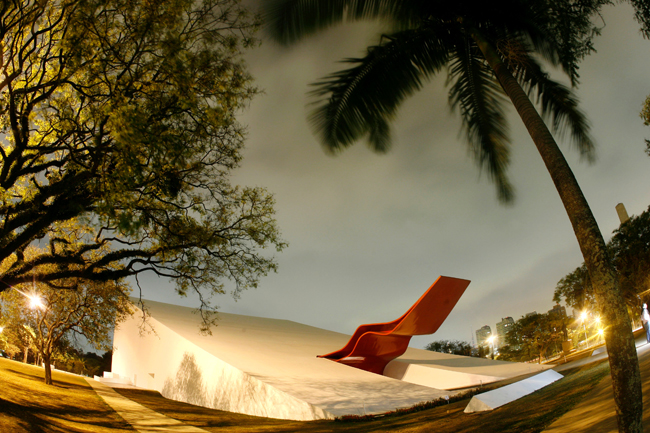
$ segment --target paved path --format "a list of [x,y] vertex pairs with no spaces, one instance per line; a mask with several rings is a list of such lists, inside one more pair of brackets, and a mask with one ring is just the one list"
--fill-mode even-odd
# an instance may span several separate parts
[[86,378],[87,381],[102,399],[138,432],[146,433],[153,432],[192,433],[204,433],[208,431],[195,427],[186,425],[181,422],[163,415],[130,400],[115,392],[112,388],[93,379]]
[[[611,377],[607,374],[586,397],[571,410],[551,424],[544,432],[549,433],[587,432],[592,433],[613,433],[618,432],[614,407]],[[640,366],[644,400],[643,409],[643,417],[644,431],[650,431],[650,345],[645,343],[645,337],[641,340],[637,340],[637,350]],[[588,357],[567,365],[567,367],[574,367],[589,362]],[[590,358],[593,360],[602,359],[608,356],[604,353]]]

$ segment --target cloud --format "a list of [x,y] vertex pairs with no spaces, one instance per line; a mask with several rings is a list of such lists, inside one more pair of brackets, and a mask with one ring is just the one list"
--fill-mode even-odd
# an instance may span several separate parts
[[[403,105],[394,124],[394,148],[386,155],[375,155],[360,142],[334,158],[324,153],[306,121],[309,84],[339,68],[338,59],[361,55],[367,44],[376,42],[376,27],[368,25],[337,27],[287,50],[267,41],[246,58],[259,86],[265,90],[239,119],[250,128],[244,158],[235,183],[264,186],[276,195],[278,223],[291,247],[278,256],[279,272],[264,279],[257,290],[244,293],[237,304],[225,296],[216,302],[227,312],[287,319],[342,332],[352,332],[359,324],[396,319],[424,292],[439,274],[471,279],[473,283],[434,339],[452,338],[470,341],[472,330],[485,324],[492,326],[504,316],[518,317],[530,311],[546,312],[551,306],[555,283],[582,262],[578,246],[559,197],[531,140],[512,109],[509,116],[512,135],[512,162],[510,174],[518,193],[515,205],[507,208],[497,204],[494,186],[478,171],[459,132],[460,120],[448,108],[443,76],[436,79]],[[606,238],[619,225],[614,206],[623,201],[630,214],[639,214],[650,204],[650,160],[644,153],[644,137],[650,137],[650,128],[644,127],[637,114],[646,94],[650,93],[650,57],[642,55],[650,45],[639,35],[628,4],[605,9],[606,27],[597,42],[598,51],[583,62],[578,92],[598,143],[598,163],[586,165],[568,145],[562,146]],[[151,291],[149,296],[165,302],[180,302],[172,294]],[[430,338],[413,339],[416,346],[423,346]],[[197,306],[191,298],[181,303]]]

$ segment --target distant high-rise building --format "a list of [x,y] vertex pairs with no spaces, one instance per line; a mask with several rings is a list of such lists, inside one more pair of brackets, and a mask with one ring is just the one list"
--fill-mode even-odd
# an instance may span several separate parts
[[524,316],[527,317],[529,317],[535,315],[537,315],[537,312],[535,311],[528,313]]
[[566,318],[567,316],[566,312],[566,308],[558,304],[556,304],[552,309],[548,311],[548,315],[553,318],[555,319],[559,319]]
[[477,345],[480,346],[486,346],[488,345],[487,340],[492,334],[492,332],[490,326],[486,325],[485,325],[476,331]]
[[621,225],[622,224],[626,222],[630,219],[624,205],[622,203],[618,203],[615,208],[617,212]]
[[515,321],[512,317],[506,317],[496,324],[496,327],[498,339],[497,346],[500,348],[507,344],[507,333],[511,330],[514,325]]

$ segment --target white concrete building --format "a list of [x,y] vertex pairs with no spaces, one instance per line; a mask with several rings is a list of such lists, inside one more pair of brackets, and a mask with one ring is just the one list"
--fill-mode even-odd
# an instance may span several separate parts
[[289,321],[220,313],[218,325],[209,336],[199,334],[199,317],[192,309],[150,301],[145,302],[151,316],[148,320],[155,332],[141,333],[142,316],[140,311],[115,331],[112,372],[117,376],[129,379],[134,385],[160,391],[165,397],[207,407],[252,415],[295,420],[312,420],[352,414],[380,413],[453,394],[455,389],[488,383],[541,370],[540,366],[457,356],[410,348],[404,355],[388,364],[382,376],[317,357],[343,346],[350,336]]

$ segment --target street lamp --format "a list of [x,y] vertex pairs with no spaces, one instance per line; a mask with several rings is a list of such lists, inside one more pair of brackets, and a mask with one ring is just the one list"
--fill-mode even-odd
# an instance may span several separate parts
[[491,347],[491,356],[493,360],[494,358],[494,343],[497,338],[495,335],[491,335],[491,336],[487,338],[487,340]]
[[587,334],[585,322],[587,317],[587,312],[583,311],[580,317],[583,324],[583,328],[585,333],[585,337],[587,345],[587,349],[588,348],[590,347],[588,335]]
[[32,293],[26,293],[12,286],[10,286],[10,287],[18,292],[29,300],[29,307],[32,309],[42,308],[43,310],[45,307],[45,305],[41,296],[34,292]]
[[30,295],[32,296],[28,296],[30,303],[30,308],[33,309],[40,308],[44,308],[45,306],[40,296],[38,295]]

